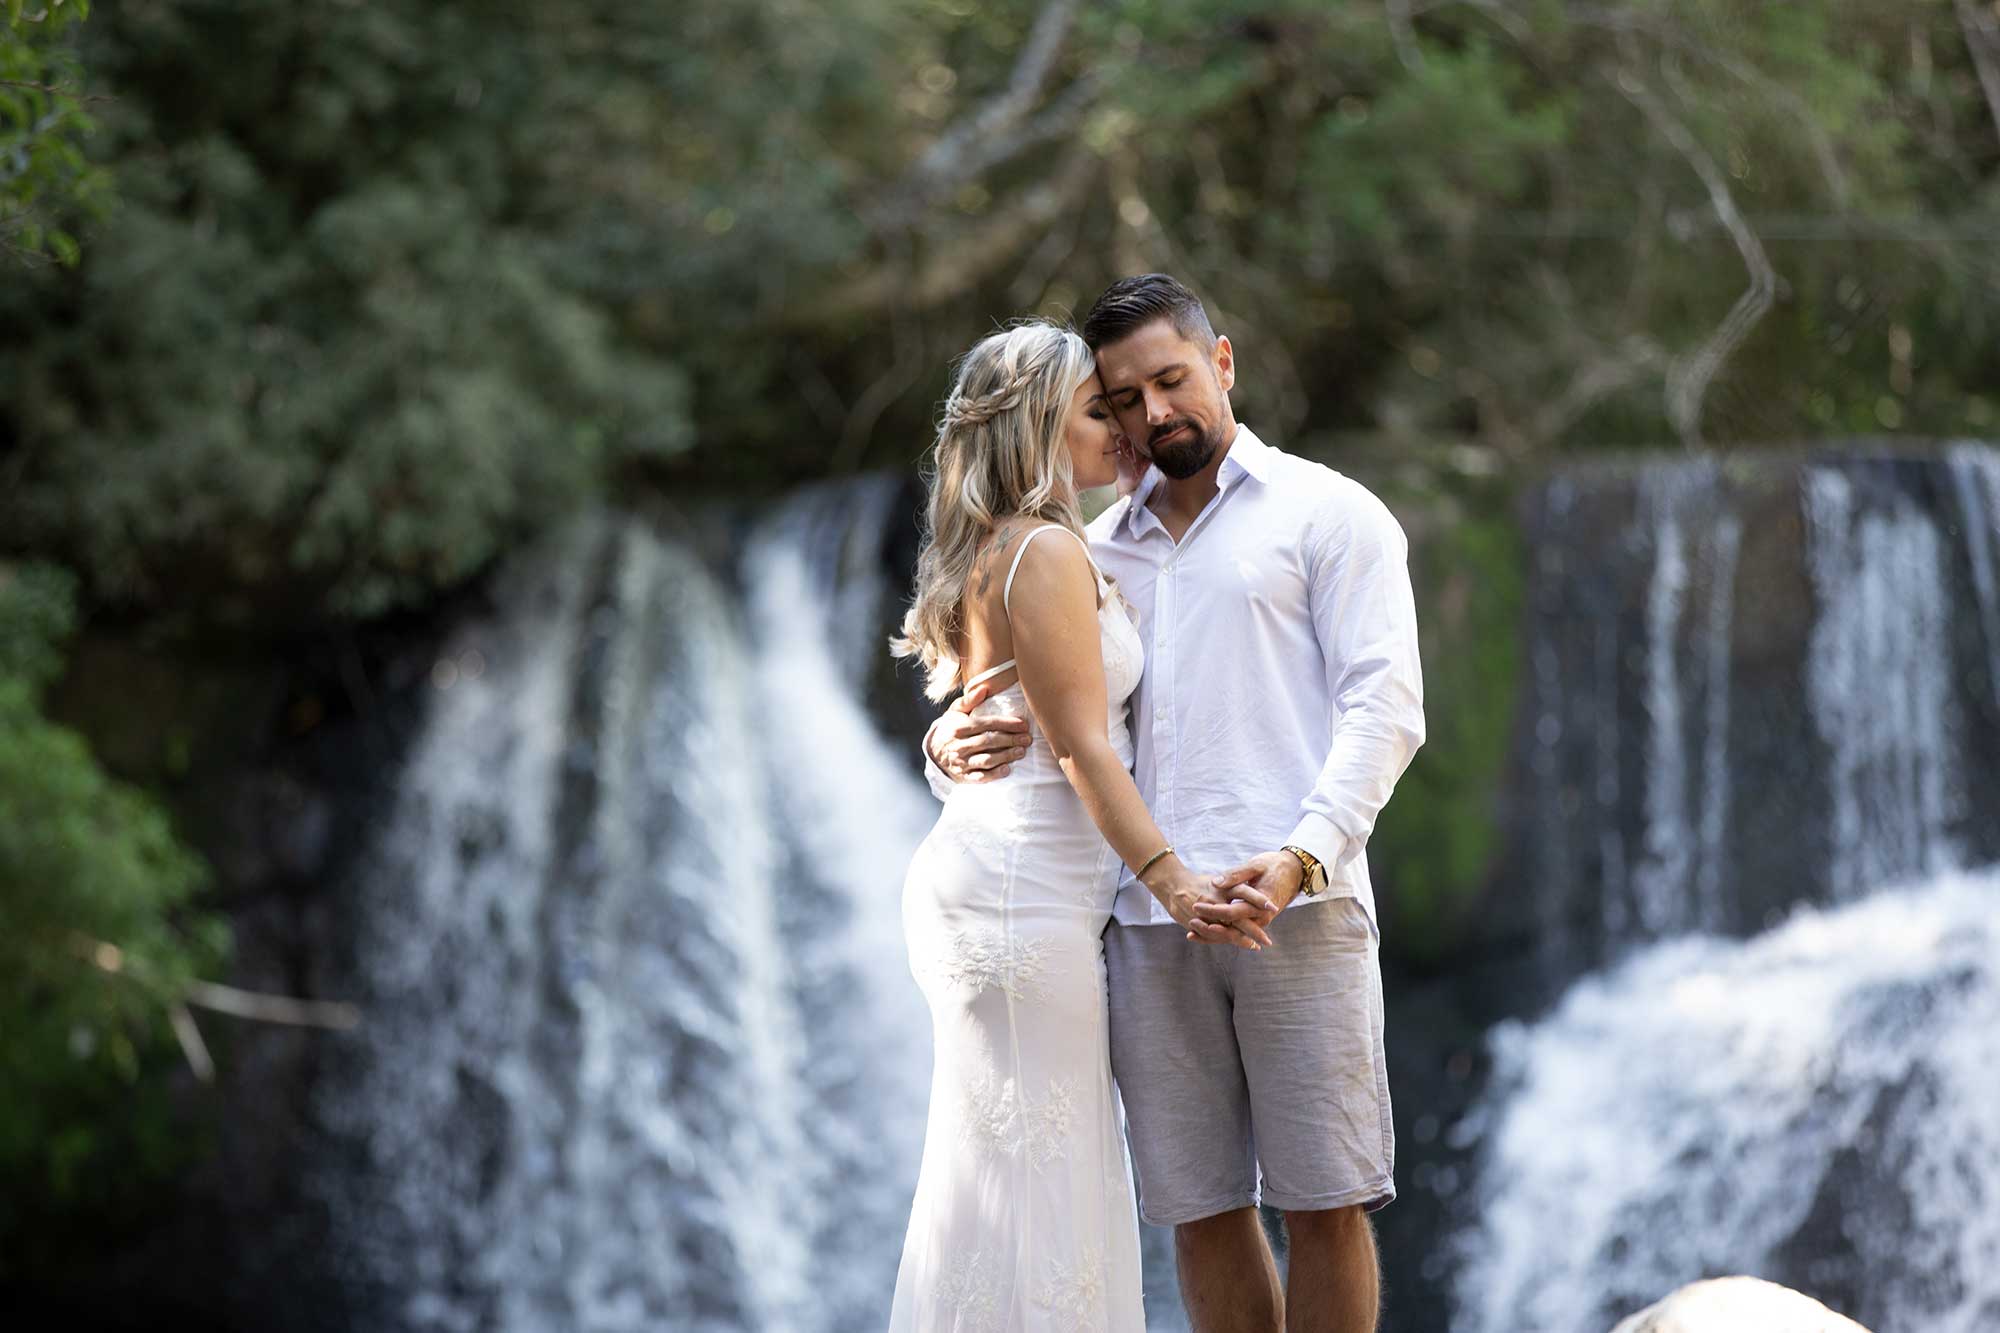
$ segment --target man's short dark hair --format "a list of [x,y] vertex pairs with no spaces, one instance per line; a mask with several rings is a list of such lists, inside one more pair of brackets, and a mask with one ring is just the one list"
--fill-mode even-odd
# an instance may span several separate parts
[[1157,319],[1168,319],[1181,336],[1210,351],[1217,340],[1202,303],[1186,286],[1167,274],[1153,273],[1123,278],[1113,283],[1096,301],[1082,322],[1081,334],[1092,351],[1118,341]]

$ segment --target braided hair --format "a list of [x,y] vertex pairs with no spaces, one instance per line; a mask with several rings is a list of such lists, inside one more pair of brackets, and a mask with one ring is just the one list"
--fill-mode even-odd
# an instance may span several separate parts
[[959,683],[958,643],[964,627],[964,600],[973,565],[987,539],[1005,523],[1018,517],[1058,523],[1082,535],[1082,523],[1065,435],[1066,416],[1075,391],[1095,370],[1094,357],[1077,332],[1046,321],[1033,319],[983,338],[959,362],[952,389],[943,405],[926,474],[928,501],[914,599],[891,646],[896,657],[919,655],[928,672],[927,692],[934,701],[947,697]]

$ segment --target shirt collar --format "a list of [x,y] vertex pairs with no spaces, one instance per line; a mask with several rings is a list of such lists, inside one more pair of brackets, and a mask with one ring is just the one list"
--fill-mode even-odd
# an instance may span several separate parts
[[[1261,441],[1248,426],[1239,423],[1236,434],[1217,474],[1218,489],[1227,490],[1243,475],[1261,482],[1268,481],[1273,449]],[[1136,536],[1140,530],[1140,515],[1145,512],[1150,496],[1163,481],[1163,476],[1157,469],[1149,467],[1137,490],[1132,494],[1124,521],[1129,532]]]

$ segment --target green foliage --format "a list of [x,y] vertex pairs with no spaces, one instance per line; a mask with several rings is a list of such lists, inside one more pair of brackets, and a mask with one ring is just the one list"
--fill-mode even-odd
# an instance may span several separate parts
[[[0,541],[77,567],[92,598],[225,620],[374,615],[457,583],[504,547],[611,484],[768,490],[819,473],[916,459],[952,357],[997,320],[1030,311],[1073,314],[1118,272],[1166,267],[1194,282],[1239,350],[1239,407],[1274,439],[1326,433],[1458,434],[1510,466],[1549,453],[1697,438],[1724,445],[1856,430],[1942,435],[1986,430],[2000,392],[1999,132],[1951,7],[1903,3],[1468,4],[1391,8],[1273,0],[1135,0],[1107,7],[1055,0],[769,0],[755,5],[309,4],[302,0],[182,0],[105,10],[40,53],[79,51],[108,97],[92,147],[119,182],[122,208],[91,236],[91,262],[0,289]],[[1691,423],[1669,417],[1668,396],[1750,286],[1751,262],[1717,204],[1722,190],[1773,271],[1772,305],[1719,360]]]
[[[224,624],[375,615],[459,583],[507,545],[597,494],[608,481],[673,456],[689,439],[685,381],[671,362],[622,338],[611,315],[560,275],[570,259],[537,212],[569,205],[536,195],[549,99],[574,93],[553,50],[528,63],[532,39],[427,5],[347,7],[204,4],[99,14],[89,55],[119,96],[104,120],[124,199],[84,270],[0,290],[0,433],[15,435],[14,484],[0,503],[0,529],[15,548],[51,553],[84,572],[92,598]],[[225,76],[189,78],[222,50],[237,51]]]
[[[1724,446],[1821,434],[1830,423],[1935,436],[1980,429],[2000,368],[1987,328],[2000,304],[2000,265],[1993,257],[2000,131],[1950,7],[1910,3],[1769,5],[1737,0],[1577,7],[1552,3],[1419,6],[1399,31],[1391,7],[1165,0],[1078,7],[1071,35],[1017,116],[1008,107],[1046,3],[850,4],[785,16],[792,49],[815,49],[820,69],[882,73],[874,48],[899,56],[869,98],[803,78],[775,91],[754,173],[727,157],[689,161],[669,190],[727,206],[732,238],[775,178],[790,206],[755,234],[760,301],[728,303],[792,334],[793,342],[691,363],[708,403],[742,429],[703,460],[713,473],[736,477],[746,441],[785,475],[834,467],[914,457],[951,356],[997,320],[1029,310],[1072,313],[1118,272],[1164,267],[1193,280],[1239,348],[1243,404],[1276,439],[1321,432],[1460,433],[1513,463],[1538,454],[1698,439]],[[1691,425],[1669,418],[1668,394],[1751,285],[1751,262],[1717,210],[1718,182],[1773,269],[1773,305],[1722,358]],[[687,140],[729,142],[737,116],[728,95],[682,102]],[[724,65],[741,29],[688,33]],[[835,26],[863,14],[898,19],[893,35],[857,23],[846,37]],[[739,264],[733,241],[696,240],[721,265]],[[954,144],[963,171],[938,170],[931,155]]]
[[228,943],[221,922],[183,910],[205,879],[201,863],[178,843],[165,813],[144,794],[105,775],[80,737],[43,716],[39,697],[60,664],[60,645],[73,623],[73,578],[46,566],[0,566],[0,1033],[0,1232],[5,1265],[28,1265],[49,1237],[37,1235],[53,1216],[115,1214],[143,1203],[146,1189],[182,1160],[185,1148],[169,1121],[159,1069],[176,1057],[166,1012],[189,978],[220,965]]
[[1407,500],[1428,510],[1412,564],[1420,607],[1421,652],[1425,670],[1427,739],[1380,817],[1369,851],[1389,879],[1381,899],[1395,921],[1387,933],[1404,959],[1424,963],[1447,958],[1470,924],[1467,914],[1485,887],[1500,840],[1499,795],[1514,723],[1520,667],[1526,555],[1512,510],[1511,486],[1461,483]]
[[8,0],[4,17],[0,17],[0,257],[31,263],[50,261],[73,267],[80,258],[79,243],[69,228],[77,218],[95,216],[101,209],[108,174],[86,160],[82,143],[93,127],[69,30],[89,14],[88,0],[49,0],[30,13],[20,0]]

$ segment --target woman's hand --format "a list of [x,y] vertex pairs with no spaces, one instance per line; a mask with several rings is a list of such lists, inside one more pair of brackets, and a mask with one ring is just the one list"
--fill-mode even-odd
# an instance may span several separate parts
[[1115,432],[1115,442],[1117,475],[1116,482],[1116,493],[1121,499],[1135,493],[1148,465],[1139,458],[1128,437],[1121,432]]
[[1174,857],[1165,858],[1172,864],[1148,873],[1147,886],[1191,941],[1228,944],[1257,951],[1272,944],[1253,905],[1225,900],[1218,895],[1211,877],[1194,873]]

